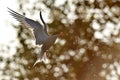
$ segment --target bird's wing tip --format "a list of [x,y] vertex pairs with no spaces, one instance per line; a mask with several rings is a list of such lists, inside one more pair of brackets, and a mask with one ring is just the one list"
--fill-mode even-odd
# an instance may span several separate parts
[[7,6],[8,11],[14,11],[8,7]]

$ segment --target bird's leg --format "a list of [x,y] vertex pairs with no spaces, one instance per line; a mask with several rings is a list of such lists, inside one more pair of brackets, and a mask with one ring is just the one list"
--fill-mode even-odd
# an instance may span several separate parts
[[46,57],[49,57],[49,53],[47,49],[46,52]]
[[47,49],[44,55],[44,60],[47,60],[45,59],[49,57],[49,53]]
[[43,58],[45,61],[47,57],[46,52],[45,51]]

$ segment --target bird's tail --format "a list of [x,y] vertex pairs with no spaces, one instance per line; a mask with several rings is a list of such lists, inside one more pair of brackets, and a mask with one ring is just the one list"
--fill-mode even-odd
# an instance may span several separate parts
[[38,63],[42,61],[38,59],[37,59],[33,66],[33,67]]
[[34,64],[33,67],[38,63],[43,61],[44,55],[44,51],[42,49],[40,55]]

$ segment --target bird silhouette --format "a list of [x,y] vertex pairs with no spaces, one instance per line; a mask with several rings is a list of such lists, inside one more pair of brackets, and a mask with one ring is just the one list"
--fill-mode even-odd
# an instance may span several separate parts
[[8,11],[10,14],[11,15],[22,24],[27,28],[32,28],[33,29],[33,33],[35,37],[36,46],[37,45],[42,45],[40,55],[39,55],[37,60],[36,61],[33,66],[34,66],[39,62],[41,62],[44,57],[45,59],[45,52],[53,45],[57,38],[58,37],[63,34],[62,33],[62,32],[58,34],[53,35],[49,35],[47,31],[47,27],[48,27],[46,23],[44,21],[42,17],[41,10],[40,13],[40,18],[43,24],[42,26],[39,22],[38,22],[28,18],[23,15],[20,14],[16,12],[9,8],[8,7]]

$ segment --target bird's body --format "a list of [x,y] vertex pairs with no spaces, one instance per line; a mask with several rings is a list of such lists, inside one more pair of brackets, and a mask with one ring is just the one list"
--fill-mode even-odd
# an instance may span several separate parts
[[45,33],[46,32],[39,30],[41,29],[34,29],[33,31],[35,32],[33,32],[36,40],[36,42],[35,40],[36,44],[40,44],[39,45],[43,44],[45,40],[50,36]]
[[24,25],[29,28],[32,28],[33,30],[33,31],[35,38],[36,45],[41,45],[42,43],[41,51],[40,55],[34,65],[42,60],[43,57],[45,52],[47,51],[45,50],[47,50],[52,46],[59,35],[60,34],[53,35],[49,35],[47,32],[47,25],[44,21],[42,17],[41,12],[40,13],[40,18],[42,21],[44,25],[43,27],[40,23],[39,23],[36,21],[30,19],[14,11],[9,8],[8,7],[8,12],[16,19]]

